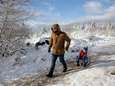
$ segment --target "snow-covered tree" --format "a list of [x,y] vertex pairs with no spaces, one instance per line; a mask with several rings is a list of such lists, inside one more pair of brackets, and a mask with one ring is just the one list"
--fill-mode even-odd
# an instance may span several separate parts
[[21,48],[22,50],[22,46],[24,42],[25,41],[23,40],[29,36],[29,32],[27,27],[24,23],[24,21],[30,17],[28,9],[29,5],[29,0],[0,0],[0,53],[1,57],[6,56],[4,57],[14,54],[17,50],[18,52]]

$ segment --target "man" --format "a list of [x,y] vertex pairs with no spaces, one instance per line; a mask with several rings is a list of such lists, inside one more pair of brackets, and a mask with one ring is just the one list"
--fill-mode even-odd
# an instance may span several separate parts
[[[66,49],[67,52],[70,44],[71,39],[70,41],[70,39],[64,31],[63,33],[60,29],[60,26],[58,24],[54,24],[51,29],[52,30],[52,34],[51,35],[49,47],[48,51],[49,53],[52,47],[52,60],[51,67],[49,73],[45,76],[49,77],[53,77],[53,73],[55,68],[55,64],[58,57],[59,57],[60,62],[63,64],[63,72],[66,72],[67,70],[67,65],[64,59],[64,54]],[[66,46],[65,44],[66,42]]]

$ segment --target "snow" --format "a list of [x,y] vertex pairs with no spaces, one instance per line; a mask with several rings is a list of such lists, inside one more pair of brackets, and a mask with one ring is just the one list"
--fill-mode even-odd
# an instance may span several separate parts
[[[115,84],[115,77],[111,75],[110,74],[105,72],[106,71],[101,68],[91,68],[93,69],[88,69],[81,71],[80,72],[69,75],[68,75],[64,78],[65,84],[62,86],[66,85],[64,86],[114,86]],[[57,85],[55,86],[59,86],[61,85]]]
[[[35,49],[33,45],[29,47],[26,47],[27,53],[26,55],[18,55],[21,59],[19,63],[17,64],[15,64],[15,58],[17,58],[17,55],[7,58],[4,58],[0,60],[0,82],[8,82],[22,78],[26,76],[34,75],[36,74],[40,75],[47,72],[49,70],[51,59],[51,53],[49,53],[47,52],[48,48],[48,45],[42,46],[37,50]],[[115,69],[115,57],[114,55],[109,58],[105,57],[107,56],[99,57],[99,64],[98,62],[89,69],[84,70],[79,72],[73,73],[75,74],[70,74],[64,77],[64,83],[60,82],[55,85],[52,86],[115,86],[115,76],[111,75],[110,73],[111,71],[109,70]],[[78,53],[73,53],[70,51],[75,50],[80,50],[78,49],[84,46],[89,46],[90,50],[91,50],[93,55],[94,55],[100,52],[104,53],[109,52],[111,54],[115,53],[114,51],[115,51],[114,47],[108,48],[102,48],[102,46],[105,46],[110,45],[115,43],[114,39],[115,39],[114,37],[97,36],[96,35],[95,40],[92,41],[90,40],[86,37],[74,39],[72,39],[71,45],[69,51],[65,53],[65,59],[68,60],[74,60],[76,57]],[[28,40],[32,43],[36,43],[35,42],[41,39],[39,38],[32,38],[32,40],[30,39]],[[60,64],[58,60],[56,64]],[[104,60],[106,62],[100,62]],[[44,37],[46,37],[45,35]],[[50,84],[49,86],[51,86]],[[109,50],[110,49],[112,50]],[[108,61],[109,60],[111,61]]]
[[63,81],[59,81],[55,84],[51,85],[52,84],[46,86],[115,86],[115,75],[111,75],[111,72],[114,71],[115,71],[114,68],[115,70],[115,55],[107,55],[109,56],[105,55],[107,56],[100,56],[94,64],[89,68],[78,72],[72,73],[69,74],[64,77]]
[[96,60],[89,68],[85,69],[82,70],[77,72],[71,73],[63,77],[65,78],[62,79],[57,81],[56,83],[47,85],[48,86],[115,86],[115,75],[110,74],[113,72],[115,72],[115,44],[114,46],[115,41],[114,40],[115,38],[113,37],[108,38],[110,37],[100,37],[104,39],[101,39],[99,42],[98,39],[95,41],[91,42],[91,43],[96,45],[92,46],[91,44],[90,49],[92,50],[90,50],[95,57],[96,55]]
[[[1,68],[0,72],[1,72],[0,76],[3,78],[0,78],[0,81],[9,80],[15,80],[28,75],[29,74],[33,74],[39,72],[39,74],[43,72],[45,70],[50,66],[50,61],[48,60],[51,59],[47,56],[49,56],[48,53],[47,54],[43,54],[43,53],[48,51],[47,50],[47,48],[42,48],[42,50],[40,51],[36,51],[35,49],[31,49],[27,51],[29,52],[26,56],[22,56],[21,59],[21,63],[18,64],[14,66],[12,65],[15,63],[14,59],[15,57],[5,59],[5,61],[1,60],[3,61],[0,66]],[[49,64],[49,65],[45,65],[48,64]]]

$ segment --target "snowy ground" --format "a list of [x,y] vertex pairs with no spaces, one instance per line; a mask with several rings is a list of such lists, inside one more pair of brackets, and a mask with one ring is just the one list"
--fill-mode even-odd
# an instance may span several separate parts
[[48,86],[115,86],[115,51],[114,38],[107,38],[103,40],[109,40],[108,42],[100,41],[99,41],[93,44],[97,44],[95,46],[91,47],[92,54],[94,55],[96,59],[94,63],[88,68],[84,70],[78,71],[80,72],[75,72],[68,74],[62,79],[57,81],[56,83],[47,85]]
[[[55,86],[75,86],[80,84],[80,86],[115,86],[115,76],[111,75],[110,73],[114,68],[115,70],[115,60],[114,56],[115,52],[115,46],[111,45],[115,43],[115,38],[113,37],[97,37],[92,40],[86,37],[87,38],[77,39],[72,39],[72,42],[71,47],[69,51],[65,53],[65,56],[66,60],[72,60],[76,57],[77,53],[73,53],[70,51],[75,50],[76,50],[85,45],[88,45],[90,49],[92,55],[97,56],[97,60],[93,66],[92,66],[88,69],[65,76],[63,80],[64,81],[63,83],[59,83],[57,82]],[[37,50],[35,50],[33,46],[29,47],[26,49],[28,53],[24,56],[21,56],[21,60],[19,64],[15,64],[15,60],[13,60],[17,57],[15,56],[9,58],[1,59],[0,62],[0,81],[1,83],[5,82],[9,82],[13,80],[17,80],[26,76],[29,76],[37,74],[39,76],[42,74],[47,72],[50,66],[51,56],[47,51],[48,46],[46,45],[41,47]],[[60,64],[58,60],[56,64]],[[95,81],[93,84],[92,80]],[[105,47],[105,46],[109,46],[110,47]],[[81,82],[81,81],[83,81],[82,85]],[[104,55],[104,53],[106,54],[108,55]],[[58,68],[57,66],[56,69]],[[51,86],[50,84],[49,86]],[[101,56],[102,55],[104,56]],[[105,83],[107,84],[104,84]],[[95,85],[96,84],[98,85]]]
[[[64,77],[60,82],[60,80],[54,84],[46,85],[49,86],[115,86],[115,75],[112,75],[111,73],[113,72],[115,74],[115,49],[114,50],[114,54],[112,55],[106,55],[106,53],[105,53],[105,56],[104,53],[105,52],[106,52],[108,51],[106,50],[107,51],[101,52],[104,54],[102,54],[99,56],[97,56],[96,62],[91,66],[87,69],[77,72],[71,73],[65,76]],[[109,52],[112,51],[109,46],[108,48]],[[113,47],[115,48],[115,46]]]

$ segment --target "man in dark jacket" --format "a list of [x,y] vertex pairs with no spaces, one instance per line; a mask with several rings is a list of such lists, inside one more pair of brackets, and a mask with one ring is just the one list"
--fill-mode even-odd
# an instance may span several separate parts
[[[45,76],[50,77],[54,76],[53,75],[54,70],[55,68],[55,64],[58,57],[59,57],[60,62],[63,64],[63,72],[66,72],[67,70],[67,65],[64,59],[64,55],[65,51],[69,51],[68,50],[70,43],[71,40],[66,33],[61,31],[60,28],[61,27],[57,24],[54,24],[52,27],[52,32],[50,40],[50,42],[48,51],[49,53],[52,47],[52,62],[51,67],[49,73]],[[65,44],[66,42],[66,46]]]

